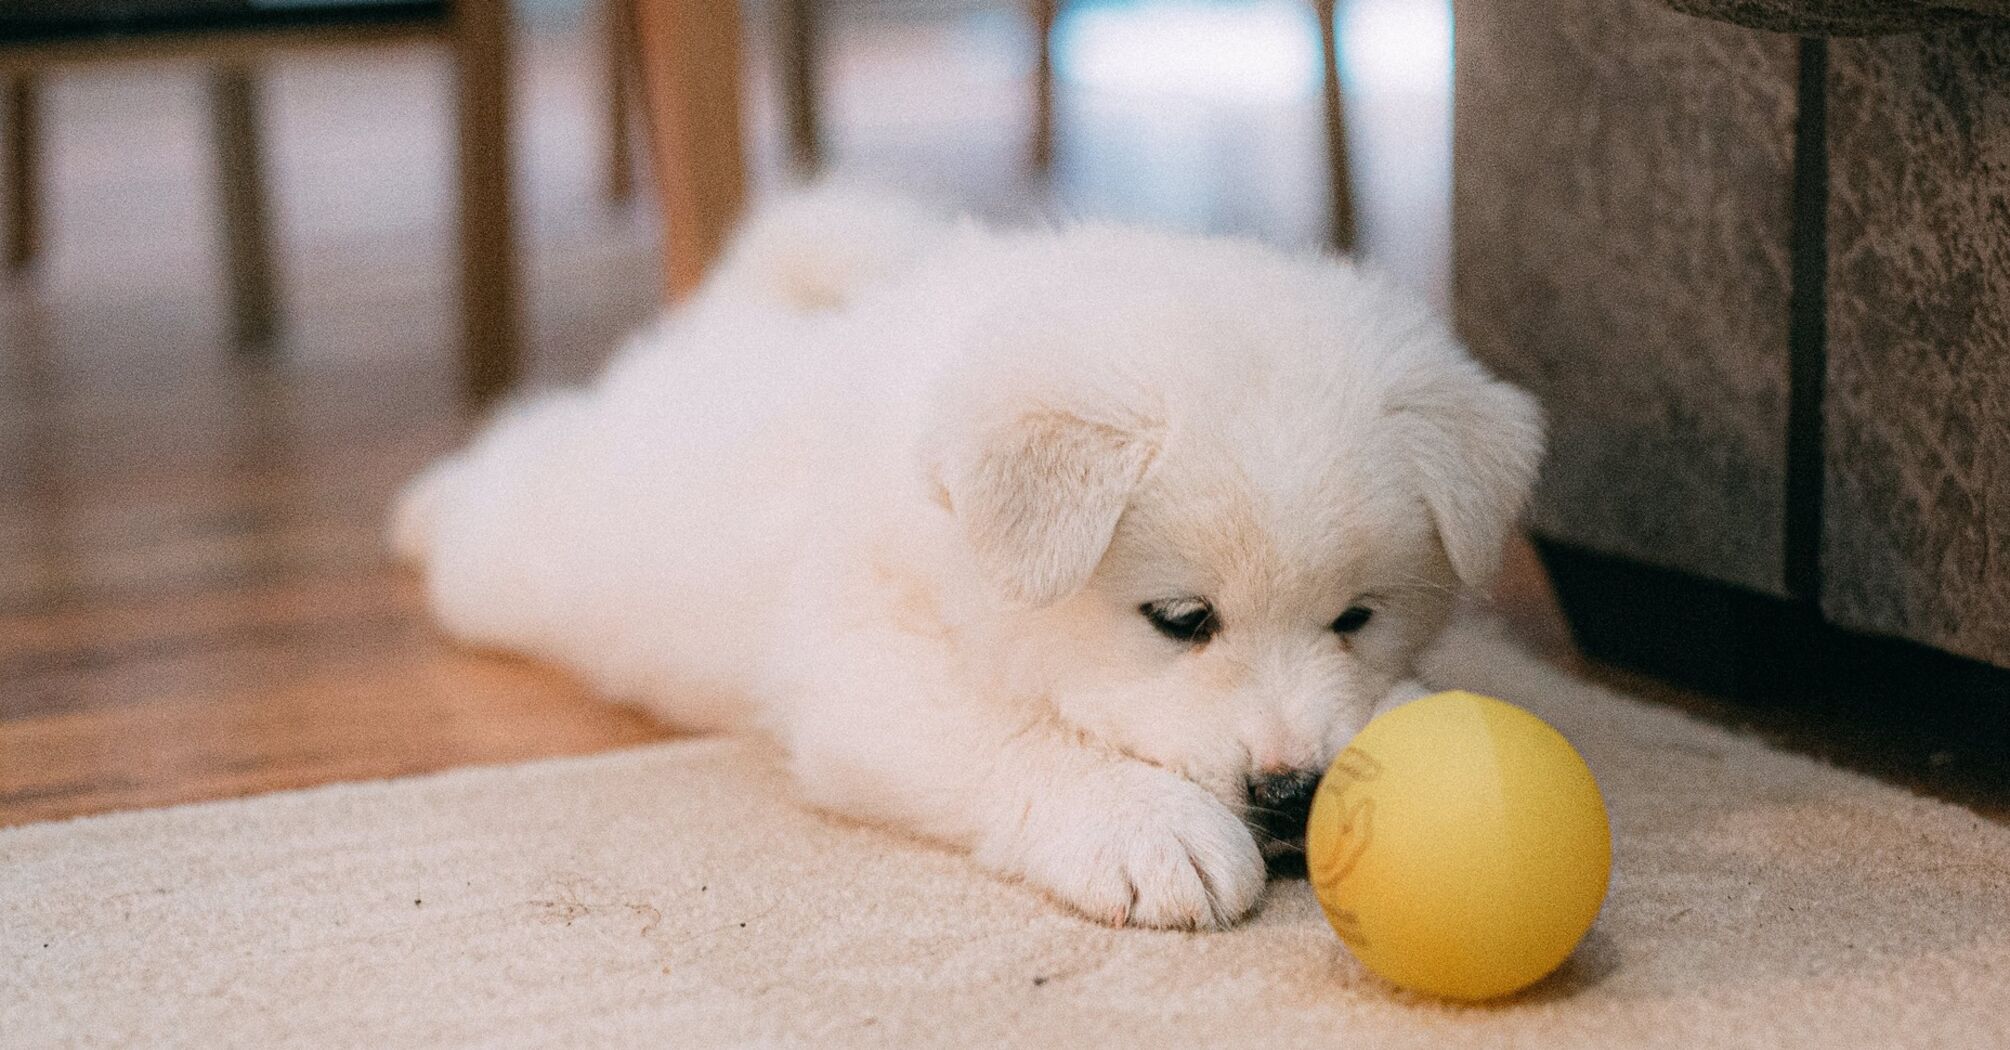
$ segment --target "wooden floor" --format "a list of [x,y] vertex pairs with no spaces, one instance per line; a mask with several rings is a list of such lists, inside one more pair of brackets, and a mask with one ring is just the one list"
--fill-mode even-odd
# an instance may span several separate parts
[[[444,645],[425,623],[412,579],[387,562],[379,533],[395,485],[470,428],[453,397],[446,84],[439,57],[418,48],[292,58],[265,69],[288,333],[276,360],[233,359],[226,336],[198,72],[176,67],[135,68],[58,80],[48,99],[50,251],[37,271],[0,286],[0,824],[620,746],[665,735],[645,717],[595,701],[559,672]],[[852,172],[931,190],[997,216],[1061,209],[1311,242],[1321,236],[1317,97],[1269,103],[1064,87],[1059,168],[1050,184],[1024,171],[1023,28],[1008,18],[986,16],[929,22],[840,24],[830,65],[834,154]],[[650,215],[601,200],[600,90],[590,41],[563,21],[529,34],[522,68],[533,385],[581,378],[652,308],[658,264]],[[1444,96],[1440,88],[1368,85],[1354,100],[1366,250],[1435,297],[1444,295]],[[1562,646],[1537,570],[1524,560],[1509,593],[1526,626]],[[757,167],[772,185],[778,151],[761,61],[754,62]]]

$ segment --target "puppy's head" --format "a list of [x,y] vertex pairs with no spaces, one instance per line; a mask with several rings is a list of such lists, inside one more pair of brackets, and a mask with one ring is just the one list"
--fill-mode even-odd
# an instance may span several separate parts
[[1339,263],[1289,260],[1249,246],[1108,232],[1022,245],[1024,282],[988,307],[942,404],[933,467],[975,571],[998,599],[979,627],[1004,695],[1044,697],[1054,717],[1104,745],[1186,775],[1244,814],[1272,857],[1298,850],[1315,779],[1444,625],[1459,589],[1485,587],[1498,567],[1502,543],[1526,500],[1542,445],[1539,411],[1527,395],[1488,376],[1419,306]]

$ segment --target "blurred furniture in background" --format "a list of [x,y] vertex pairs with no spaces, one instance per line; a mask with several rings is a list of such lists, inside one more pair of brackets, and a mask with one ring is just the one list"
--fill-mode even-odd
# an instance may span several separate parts
[[0,147],[0,163],[5,165],[6,203],[4,264],[9,271],[21,271],[33,261],[40,249],[41,205],[37,175],[37,159],[40,149],[38,91],[32,77],[22,76],[0,82],[5,97],[0,97],[0,129],[4,129],[5,141]]
[[603,193],[611,203],[626,203],[635,192],[633,146],[634,79],[637,74],[633,11],[628,0],[605,0],[600,4],[602,73],[605,81],[606,116],[608,143]]
[[666,296],[676,300],[695,287],[720,249],[744,204],[747,184],[741,101],[742,33],[739,3],[716,0],[611,0],[628,4],[639,55],[663,230]]
[[213,64],[213,132],[236,345],[255,353],[272,347],[278,324],[258,86],[252,62],[272,49],[349,46],[416,38],[440,41],[454,56],[459,147],[459,216],[465,391],[480,402],[508,388],[518,370],[518,278],[511,189],[509,15],[503,0],[11,0],[0,8],[0,80],[5,82],[8,182],[6,262],[13,270],[27,269],[43,249],[39,177],[41,142],[38,83],[50,73],[78,65],[142,58],[187,58]]
[[1479,355],[1548,404],[1555,442],[1533,515],[1561,599],[1585,650],[1734,697],[1861,693],[1927,712],[1943,697],[2002,728],[2010,719],[2010,533],[2010,39],[2010,0],[1875,5],[1814,0],[1589,0],[1459,0],[1456,9],[1454,275],[1459,324]]
[[[632,194],[627,83],[631,56],[639,53],[665,225],[666,278],[670,297],[677,298],[694,287],[721,244],[745,198],[744,152],[738,94],[742,44],[738,4],[712,0],[607,0],[609,146],[607,194],[618,201]],[[818,81],[825,0],[775,0],[777,58],[789,155],[800,172],[811,175],[821,167],[824,155]],[[1322,108],[1330,201],[1329,244],[1342,253],[1354,249],[1356,224],[1339,67],[1336,0],[1310,0],[1318,23],[1322,58]],[[1037,43],[1032,89],[1030,159],[1037,171],[1051,168],[1055,146],[1055,82],[1053,39],[1063,0],[1026,0]]]

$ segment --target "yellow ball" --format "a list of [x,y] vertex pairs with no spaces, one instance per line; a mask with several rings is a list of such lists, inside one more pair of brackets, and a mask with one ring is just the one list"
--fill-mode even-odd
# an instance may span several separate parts
[[1364,966],[1399,986],[1452,999],[1481,1000],[1519,991],[1557,968],[1592,926],[1607,889],[1611,852],[1607,815],[1595,781],[1581,757],[1555,729],[1519,707],[1476,694],[1449,691],[1412,702],[1375,717],[1334,761],[1318,787],[1307,832],[1308,872],[1331,925]]

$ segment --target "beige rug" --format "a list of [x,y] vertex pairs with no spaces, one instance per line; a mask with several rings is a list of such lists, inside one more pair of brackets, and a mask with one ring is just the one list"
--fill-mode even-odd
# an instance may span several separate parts
[[1275,883],[1259,916],[1234,932],[1196,935],[1106,929],[1063,913],[1026,889],[990,879],[954,855],[799,810],[763,749],[737,741],[696,741],[599,756],[20,828],[0,834],[0,1046],[698,1046],[761,1043],[1042,1046],[1200,1045],[1265,1047],[2010,1046],[2010,828],[1781,753],[1633,701],[1583,691],[1545,698],[1517,695],[1571,734],[1602,781],[1611,805],[1618,853],[1610,900],[1591,938],[1563,973],[1519,999],[1491,1007],[1449,1007],[1395,993],[1358,970],[1326,929],[1304,883]]

